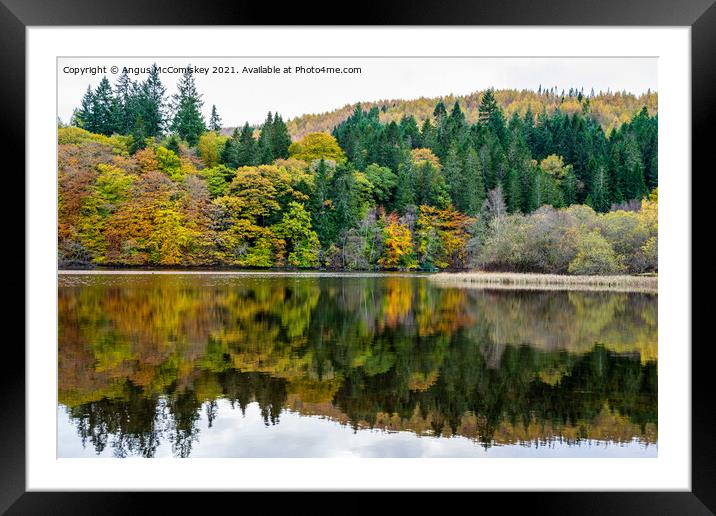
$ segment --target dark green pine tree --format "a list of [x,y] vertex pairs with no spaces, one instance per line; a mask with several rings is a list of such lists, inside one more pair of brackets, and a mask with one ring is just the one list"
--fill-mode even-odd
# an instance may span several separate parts
[[644,170],[640,161],[637,161],[632,167],[627,169],[625,174],[624,185],[625,185],[624,194],[625,199],[629,200],[636,199],[641,199],[646,195],[647,191],[644,175]]
[[[148,77],[141,85],[138,96],[139,100],[138,114],[142,116],[148,137],[158,137],[164,134],[167,125],[166,104],[166,90],[160,79],[159,70],[155,62],[151,68]],[[194,121],[195,127],[203,127],[203,119],[199,113],[198,121]],[[197,111],[201,106],[200,98],[194,89],[198,102]]]
[[492,89],[488,89],[483,95],[479,107],[478,119],[480,124],[487,125],[492,118],[495,112],[499,110],[499,106],[498,106]]
[[414,164],[408,154],[398,168],[397,181],[395,197],[395,207],[399,214],[404,214],[408,206],[415,204],[415,177]]
[[265,121],[262,126],[258,141],[258,148],[257,152],[258,159],[258,163],[263,164],[269,164],[274,160],[272,135],[273,123],[273,116],[271,112],[269,112]]
[[467,153],[465,160],[464,172],[466,179],[466,203],[465,212],[469,215],[478,215],[486,197],[486,193],[481,163],[478,155],[474,148],[470,147]]
[[230,168],[237,168],[237,152],[239,137],[239,132],[238,128],[234,128],[232,135],[225,143],[220,155],[220,162]]
[[238,142],[236,149],[236,166],[238,167],[255,165],[258,161],[257,152],[257,143],[253,135],[253,130],[247,122],[243,127],[239,135]]
[[166,143],[166,148],[178,155],[180,154],[180,150],[179,141],[175,135],[171,135],[168,139]]
[[191,66],[192,65],[188,65],[184,73],[179,80],[177,87],[178,93],[173,96],[175,112],[171,128],[180,138],[184,140],[191,146],[195,146],[198,142],[199,138],[206,130],[206,126],[201,111],[202,104],[201,95],[197,92]]
[[136,115],[135,111],[134,92],[135,87],[133,82],[125,70],[118,79],[115,88],[115,101],[114,105],[115,111],[114,116],[117,132],[121,134],[131,134],[135,127],[135,121]]
[[591,205],[594,210],[598,212],[605,212],[609,211],[611,203],[610,200],[610,187],[607,172],[603,166],[599,166],[593,176],[591,189],[588,196],[587,204]]
[[404,115],[400,121],[400,131],[403,142],[408,149],[413,149],[421,147],[421,135],[415,118],[411,115]]
[[273,159],[286,159],[289,155],[288,149],[291,143],[291,139],[287,127],[279,113],[276,113],[274,117],[271,133],[271,144]]
[[522,205],[522,187],[520,173],[517,169],[510,167],[505,178],[505,187],[507,208],[509,213],[515,213],[521,211]]
[[147,135],[142,115],[138,115],[135,121],[134,127],[131,134],[132,138],[130,148],[130,152],[133,154],[142,149],[146,148],[146,141]]
[[440,100],[436,105],[433,112],[433,115],[436,121],[436,124],[439,126],[443,119],[447,117],[447,110],[442,100]]
[[449,194],[453,204],[459,211],[465,211],[468,203],[468,199],[466,189],[466,177],[464,169],[464,162],[459,152],[457,144],[453,143],[448,152],[445,161],[443,172]]
[[218,113],[215,105],[212,105],[212,108],[208,128],[211,131],[220,132],[222,127],[221,124],[221,119]]
[[422,126],[421,131],[421,143],[422,147],[427,148],[432,148],[436,146],[436,133],[434,128],[428,118],[426,118]]
[[323,159],[321,159],[316,169],[314,183],[314,192],[308,202],[312,217],[312,225],[323,247],[326,248],[333,240],[336,234],[336,226],[330,197],[331,195],[331,171]]
[[456,101],[453,106],[449,119],[448,128],[450,143],[455,142],[459,142],[463,137],[467,127],[465,115],[460,106],[458,101]]
[[74,111],[71,122],[71,125],[85,129],[91,132],[94,132],[94,120],[92,116],[93,92],[90,86],[88,85],[87,89],[81,101],[80,107]]
[[114,95],[109,80],[104,75],[92,97],[91,114],[93,129],[87,129],[92,132],[100,134],[111,135],[117,131],[115,116],[116,112]]
[[565,206],[570,206],[577,203],[577,178],[574,170],[570,169],[562,181],[562,193],[564,201]]
[[537,167],[526,161],[519,169],[521,192],[521,210],[525,213],[530,213],[539,207],[538,201],[537,184]]

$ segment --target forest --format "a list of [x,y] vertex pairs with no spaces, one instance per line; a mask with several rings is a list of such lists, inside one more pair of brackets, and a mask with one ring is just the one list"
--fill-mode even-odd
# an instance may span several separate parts
[[648,273],[657,271],[658,133],[655,92],[638,98],[627,94],[587,94],[575,89],[559,94],[552,88],[521,92],[487,90],[464,98],[437,99],[431,112],[415,111],[416,102],[384,104],[355,105],[350,113],[328,117],[332,129],[308,131],[306,118],[284,121],[279,113],[269,112],[262,126],[245,125],[226,134],[215,104],[208,121],[202,115],[203,101],[189,67],[178,82],[176,94],[169,96],[154,66],[145,81],[135,81],[123,73],[113,86],[105,76],[95,89],[89,87],[68,125],[58,123],[58,258],[60,267],[115,266],[153,266],[325,268],[335,270],[492,270],[578,274]]

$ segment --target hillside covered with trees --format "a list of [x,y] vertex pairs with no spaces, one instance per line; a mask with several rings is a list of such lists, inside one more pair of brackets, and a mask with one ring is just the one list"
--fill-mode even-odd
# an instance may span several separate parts
[[88,89],[68,126],[58,128],[59,266],[145,266],[320,267],[357,270],[391,270],[480,269],[585,274],[639,273],[657,271],[657,124],[654,93],[620,104],[631,108],[630,118],[619,114],[620,125],[605,132],[600,98],[574,91],[559,102],[551,89],[530,94],[551,100],[538,111],[530,100],[503,110],[500,91],[480,94],[478,108],[438,100],[424,119],[409,114],[391,120],[390,110],[356,105],[351,114],[326,132],[310,132],[292,140],[290,125],[271,111],[259,130],[246,124],[228,136],[221,133],[221,119],[214,105],[208,123],[202,116],[203,101],[189,67],[178,83],[177,91],[170,99],[155,68],[142,83],[122,75],[113,87],[105,77],[96,89]]
[[[572,115],[584,111],[584,105],[588,106],[590,116],[596,120],[606,133],[630,121],[635,113],[645,106],[650,115],[656,115],[658,106],[658,93],[649,91],[639,96],[626,92],[596,92],[592,90],[586,94],[582,89],[572,88],[566,91],[558,91],[556,87],[546,88],[539,86],[537,91],[507,89],[493,90],[492,94],[507,120],[515,113],[523,117],[529,110],[532,114],[551,113],[557,109],[566,114]],[[459,103],[465,114],[466,121],[471,124],[476,123],[479,119],[479,108],[486,91],[477,91],[466,95],[448,95],[441,97],[410,99],[389,99],[360,103],[363,110],[378,109],[380,121],[384,123],[398,122],[405,116],[412,116],[420,125],[427,119],[432,119],[434,107],[441,101],[447,106],[452,106],[455,102]],[[317,114],[305,114],[287,121],[287,126],[292,137],[299,139],[311,132],[331,132],[334,127],[347,119],[355,110],[358,104],[353,103],[329,112]]]

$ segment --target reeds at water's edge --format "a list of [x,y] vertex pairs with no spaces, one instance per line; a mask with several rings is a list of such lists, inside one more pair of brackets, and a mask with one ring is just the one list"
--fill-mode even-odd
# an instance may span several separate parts
[[480,288],[484,287],[514,289],[567,290],[605,290],[631,292],[658,293],[658,276],[636,276],[624,275],[602,276],[588,276],[524,273],[476,272],[450,273],[444,272],[430,275],[429,278],[436,283],[454,287],[465,287]]

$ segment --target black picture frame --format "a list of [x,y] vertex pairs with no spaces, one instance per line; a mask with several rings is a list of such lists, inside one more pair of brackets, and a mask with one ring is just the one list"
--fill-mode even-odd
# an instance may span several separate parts
[[[706,173],[712,169],[709,127],[716,118],[716,0],[558,0],[546,1],[514,0],[462,3],[455,0],[436,2],[403,0],[390,3],[364,2],[343,23],[332,20],[326,24],[342,25],[347,21],[359,25],[415,25],[686,26],[691,27],[692,78],[692,114],[692,168]],[[317,25],[319,12],[340,12],[326,3],[283,5],[221,1],[198,2],[187,0],[125,0],[118,2],[91,0],[0,0],[0,100],[2,104],[2,148],[20,158],[15,170],[13,192],[25,191],[25,181],[18,171],[24,170],[25,126],[25,91],[25,29],[29,26],[114,25],[273,25],[294,24]],[[716,509],[716,456],[713,443],[714,407],[708,357],[708,341],[692,346],[692,488],[691,492],[547,493],[474,493],[469,496],[492,497],[507,512],[529,503],[530,512],[593,514],[712,514]],[[148,509],[151,495],[144,493],[91,493],[25,492],[25,352],[15,339],[5,339],[5,353],[12,353],[1,378],[3,399],[0,432],[0,511],[10,514],[85,514],[129,513]],[[4,216],[18,233],[14,255],[24,251],[25,229],[17,219],[20,208],[3,202]],[[206,493],[198,500],[180,492],[163,496],[164,511],[172,511],[171,504],[187,510],[197,501],[206,509]],[[352,493],[345,496],[353,499],[367,508],[365,494]],[[288,502],[295,507],[306,497],[295,495]],[[32,307],[13,300],[14,305],[32,311]],[[707,309],[693,302],[694,313]],[[252,495],[241,504],[260,500]],[[343,500],[343,507],[350,506],[350,500]],[[693,267],[700,257],[693,255]],[[699,187],[700,194],[711,189]]]

